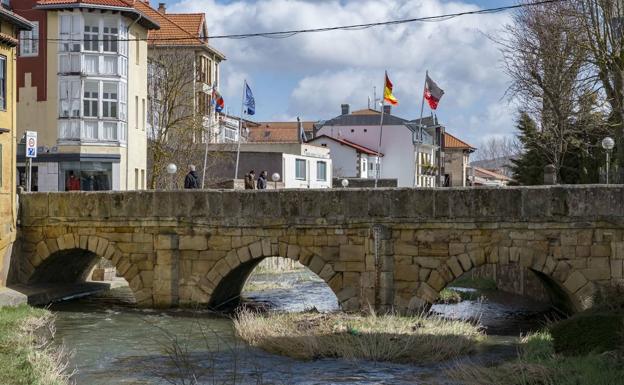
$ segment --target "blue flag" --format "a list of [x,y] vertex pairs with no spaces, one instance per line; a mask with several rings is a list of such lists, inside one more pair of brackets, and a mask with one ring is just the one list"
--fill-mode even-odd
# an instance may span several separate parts
[[247,83],[245,81],[245,100],[244,105],[246,108],[244,112],[249,115],[254,115],[255,113],[255,100],[254,98],[251,90]]

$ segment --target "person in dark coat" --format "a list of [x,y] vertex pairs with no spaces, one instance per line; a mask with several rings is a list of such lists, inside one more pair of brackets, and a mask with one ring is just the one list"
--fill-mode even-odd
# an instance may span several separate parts
[[244,180],[245,184],[245,189],[255,189],[255,174],[254,170],[252,170],[246,175],[245,176]]
[[266,171],[262,171],[257,181],[257,189],[266,189],[267,187],[267,171],[265,170]]
[[199,178],[195,170],[195,166],[193,165],[189,165],[189,173],[186,175],[184,183],[184,188],[187,189],[198,189],[199,187]]

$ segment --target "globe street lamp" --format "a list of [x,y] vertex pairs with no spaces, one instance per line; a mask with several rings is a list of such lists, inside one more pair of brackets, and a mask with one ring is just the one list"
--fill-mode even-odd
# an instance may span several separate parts
[[350,182],[346,179],[342,179],[341,184],[343,188],[344,188],[348,187],[349,183]]
[[166,166],[166,170],[171,176],[171,189],[173,189],[174,185],[175,174],[177,171],[177,167],[174,163],[170,163]]
[[613,149],[615,144],[614,140],[610,137],[605,137],[602,141],[601,145],[606,151],[606,184],[609,184],[609,175],[610,157],[610,153],[612,149]]
[[274,189],[277,189],[277,183],[280,179],[280,174],[276,172],[272,174],[271,178],[274,183]]

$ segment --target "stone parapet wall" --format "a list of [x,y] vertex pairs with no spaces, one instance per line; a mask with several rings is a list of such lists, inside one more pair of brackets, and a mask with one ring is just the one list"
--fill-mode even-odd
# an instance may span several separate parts
[[22,195],[18,264],[14,279],[23,282],[71,265],[71,258],[88,255],[108,259],[129,283],[141,306],[189,306],[195,304],[219,305],[236,300],[248,275],[266,257],[279,256],[300,262],[328,282],[344,310],[377,309],[416,309],[435,301],[440,290],[462,275],[484,265],[514,265],[531,270],[553,287],[562,304],[575,310],[591,306],[591,297],[599,287],[623,283],[624,239],[624,188],[611,186],[570,187],[560,186],[551,188],[407,189],[352,190],[202,191],[77,193],[35,193]]

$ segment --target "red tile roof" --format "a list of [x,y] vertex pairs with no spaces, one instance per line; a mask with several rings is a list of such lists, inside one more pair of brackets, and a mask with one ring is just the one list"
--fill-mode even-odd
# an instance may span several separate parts
[[151,9],[149,2],[145,3],[144,0],[39,0],[37,3],[37,7],[42,9],[57,8],[64,5],[77,7],[82,6],[87,6],[98,7],[96,6],[109,7],[126,8],[133,13],[137,13],[143,16],[138,22],[150,29],[157,29],[158,25],[150,15],[146,15],[144,11],[146,7]]
[[[258,127],[249,127],[250,131],[249,140],[253,142],[298,142],[299,138],[298,126],[298,122],[294,121],[295,122],[258,122]],[[315,123],[311,121],[302,122],[305,133],[306,132],[311,132]]]
[[205,19],[205,14],[201,13],[173,13],[171,14],[167,13],[166,16],[171,20],[176,23],[185,30],[195,35],[199,35],[204,27]]
[[504,181],[512,181],[513,179],[502,174],[486,169],[478,167],[472,166],[474,170],[476,176],[483,177],[487,179],[494,179]]
[[158,22],[160,26],[160,30],[150,30],[148,34],[148,39],[150,44],[159,45],[184,45],[203,46],[207,42],[200,40],[198,31],[193,29],[188,30],[174,21],[173,14],[162,13],[153,8],[148,4],[137,0],[136,7],[151,18]]
[[444,136],[444,148],[449,149],[463,149],[470,150],[474,151],[476,149],[474,147],[452,135],[445,131]]
[[[336,138],[326,135],[321,135],[313,139],[313,141],[317,139],[323,138],[327,138],[334,141],[352,148],[359,152],[364,153],[368,155],[377,155],[377,151],[371,149],[361,145],[355,143],[346,139],[340,138]],[[383,152],[378,154],[383,157]]]

